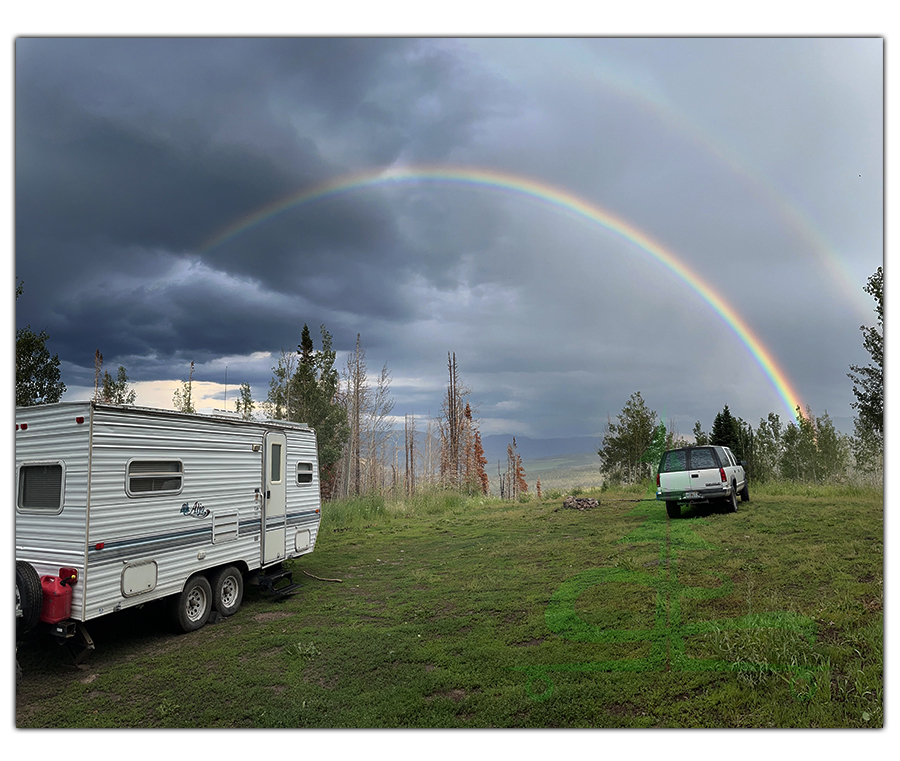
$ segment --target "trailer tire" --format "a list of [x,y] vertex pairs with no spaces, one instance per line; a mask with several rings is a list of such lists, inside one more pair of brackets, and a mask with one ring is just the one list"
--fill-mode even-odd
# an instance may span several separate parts
[[172,616],[174,625],[182,632],[186,633],[198,630],[206,624],[212,611],[212,590],[209,582],[206,577],[201,574],[196,574],[189,579],[181,593],[173,598]]
[[[43,597],[40,579],[34,567],[24,561],[16,561],[16,635],[20,636],[34,628],[38,623],[42,609]],[[22,616],[17,615],[21,609]]]
[[218,571],[212,576],[211,581],[213,596],[213,604],[217,612],[224,617],[230,616],[237,612],[241,604],[243,595],[243,577],[239,569],[234,566],[228,566]]

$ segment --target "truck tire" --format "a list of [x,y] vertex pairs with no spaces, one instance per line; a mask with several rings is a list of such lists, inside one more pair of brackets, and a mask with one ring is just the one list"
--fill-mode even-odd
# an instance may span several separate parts
[[224,617],[230,616],[237,612],[242,602],[243,590],[243,577],[239,569],[234,566],[228,566],[216,572],[210,580],[213,594],[213,604],[217,612]]
[[33,629],[38,623],[42,608],[42,589],[40,579],[34,567],[24,561],[16,561],[16,633],[17,637]]
[[201,574],[196,574],[189,579],[181,593],[173,597],[172,620],[176,630],[186,633],[198,630],[206,624],[212,611],[212,603],[213,599],[211,586],[206,577]]
[[738,512],[738,507],[737,494],[735,489],[735,485],[733,485],[729,492],[729,496],[725,500],[728,511],[734,513]]
[[680,508],[679,504],[675,501],[666,501],[666,508],[667,514],[670,519],[676,519],[680,518]]
[[740,493],[740,497],[742,502],[747,502],[750,500],[749,491],[749,486],[747,481],[745,480],[744,486]]

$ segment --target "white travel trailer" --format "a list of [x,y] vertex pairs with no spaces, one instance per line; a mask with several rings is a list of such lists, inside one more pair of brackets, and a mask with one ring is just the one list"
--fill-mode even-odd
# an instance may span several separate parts
[[173,621],[183,632],[201,628],[212,614],[231,616],[241,604],[245,579],[277,594],[290,594],[297,589],[281,562],[313,552],[320,522],[320,485],[315,432],[304,425],[272,420],[246,420],[225,414],[202,415],[86,401],[25,407],[16,409],[16,509],[15,514],[17,631],[22,632],[44,621],[63,642],[79,636],[82,649],[94,648],[83,622],[159,598],[170,598]]

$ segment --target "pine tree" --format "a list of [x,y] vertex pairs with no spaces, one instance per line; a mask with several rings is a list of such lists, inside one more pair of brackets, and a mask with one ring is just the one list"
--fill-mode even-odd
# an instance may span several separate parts
[[709,435],[702,430],[700,421],[697,421],[694,426],[692,432],[697,446],[702,446],[709,443]]
[[740,441],[737,421],[732,415],[727,404],[726,404],[721,412],[716,415],[710,435],[709,443],[715,445],[727,447],[736,453],[738,451]]
[[316,430],[320,471],[322,475],[322,494],[325,499],[332,499],[339,473],[337,466],[349,433],[346,410],[339,402],[339,375],[334,366],[336,353],[332,347],[332,335],[321,325],[322,350],[315,350],[308,326],[304,324],[297,352],[299,356],[297,368],[288,385],[286,419],[307,424]]

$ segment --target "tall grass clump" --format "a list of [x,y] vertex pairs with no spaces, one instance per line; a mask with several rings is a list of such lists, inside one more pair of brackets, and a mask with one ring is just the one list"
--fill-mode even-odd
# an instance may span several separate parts
[[768,481],[760,483],[754,483],[752,478],[750,482],[751,495],[779,497],[805,497],[828,498],[851,497],[870,497],[876,494],[883,493],[883,483],[876,486],[850,483],[820,484],[796,481]]
[[387,516],[387,510],[384,497],[376,494],[370,494],[322,503],[322,529],[331,529],[362,525]]
[[347,498],[323,503],[322,510],[322,529],[345,528],[370,524],[376,521],[388,521],[398,517],[409,518],[419,516],[432,516],[448,514],[461,514],[475,508],[489,503],[498,502],[497,498],[470,495],[454,490],[438,488],[422,489],[412,496],[395,497],[373,494]]

